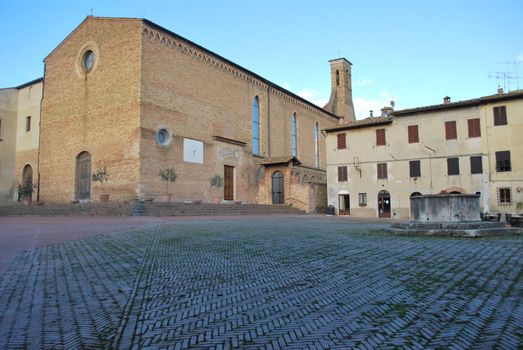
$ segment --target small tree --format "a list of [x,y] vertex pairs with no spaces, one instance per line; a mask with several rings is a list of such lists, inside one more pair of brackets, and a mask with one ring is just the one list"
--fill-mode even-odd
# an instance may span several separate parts
[[104,186],[104,182],[108,182],[108,179],[109,175],[106,167],[105,166],[97,169],[92,175],[92,180],[100,183],[102,188],[102,193],[105,193]]
[[212,187],[221,188],[223,185],[223,177],[217,174],[216,174],[210,179],[210,183]]
[[177,180],[177,175],[174,168],[172,167],[170,168],[164,168],[160,169],[159,174],[160,177],[162,181],[166,183],[166,193],[169,194],[169,187],[171,182],[173,183]]

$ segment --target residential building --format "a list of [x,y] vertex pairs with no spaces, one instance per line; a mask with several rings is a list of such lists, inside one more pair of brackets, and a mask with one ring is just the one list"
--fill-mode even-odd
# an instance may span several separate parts
[[421,194],[454,193],[479,194],[482,210],[486,212],[514,213],[523,211],[523,143],[520,138],[523,133],[523,89],[508,93],[498,92],[498,94],[452,103],[447,96],[442,104],[395,111],[389,107],[383,110],[382,116],[345,123],[336,127],[326,129],[328,204],[335,206],[338,213],[359,217],[408,219],[410,215],[410,197]]

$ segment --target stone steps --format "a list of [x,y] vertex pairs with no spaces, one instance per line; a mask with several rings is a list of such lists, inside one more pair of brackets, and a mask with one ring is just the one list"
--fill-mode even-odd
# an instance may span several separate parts
[[0,205],[0,216],[117,216],[202,216],[225,215],[253,215],[276,214],[304,214],[304,212],[296,208],[286,205],[270,205],[238,204],[234,203],[230,204],[190,203],[176,203],[142,202],[134,201],[132,202],[96,203],[70,204],[41,204],[25,205],[16,203],[7,205]]

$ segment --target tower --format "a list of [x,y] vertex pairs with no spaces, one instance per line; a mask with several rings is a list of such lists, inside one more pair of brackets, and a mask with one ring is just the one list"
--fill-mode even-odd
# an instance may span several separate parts
[[331,95],[328,103],[323,108],[343,119],[342,121],[356,121],[352,98],[351,69],[352,64],[346,58],[340,58],[329,61],[331,69]]

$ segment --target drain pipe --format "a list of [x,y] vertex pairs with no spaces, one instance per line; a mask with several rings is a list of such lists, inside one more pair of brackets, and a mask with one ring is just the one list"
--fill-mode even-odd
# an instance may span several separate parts
[[270,137],[271,133],[270,120],[270,87],[268,84],[267,89],[267,102],[268,100],[267,107],[267,122],[268,130],[267,137],[268,143],[267,141],[268,147],[268,155],[270,158],[271,154],[271,141]]

